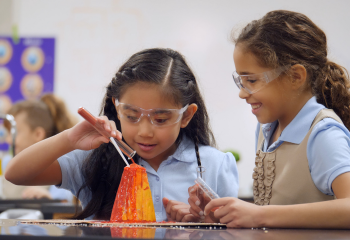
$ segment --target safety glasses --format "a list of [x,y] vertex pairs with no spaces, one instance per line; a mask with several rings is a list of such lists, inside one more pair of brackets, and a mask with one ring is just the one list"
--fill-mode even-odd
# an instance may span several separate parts
[[154,109],[143,109],[139,107],[129,104],[121,103],[116,99],[115,104],[118,113],[120,117],[128,122],[136,124],[141,120],[143,116],[147,116],[150,122],[154,125],[158,127],[169,126],[179,122],[183,114],[187,109],[189,105],[188,104],[180,109],[164,109],[160,108]]
[[232,75],[235,83],[239,89],[244,89],[247,93],[252,94],[257,92],[270,82],[279,77],[281,73],[288,69],[291,66],[286,66],[288,67],[282,67],[265,72],[257,74],[241,75],[239,75],[235,70]]

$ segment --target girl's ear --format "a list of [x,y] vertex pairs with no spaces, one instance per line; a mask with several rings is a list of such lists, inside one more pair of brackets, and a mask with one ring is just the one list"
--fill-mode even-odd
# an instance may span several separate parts
[[303,86],[304,86],[305,83],[307,78],[307,71],[304,66],[299,64],[296,64],[291,67],[291,68],[292,87],[295,89],[298,89]]
[[198,108],[198,106],[197,105],[193,103],[194,104],[189,105],[186,111],[187,112],[184,112],[181,122],[181,126],[179,127],[184,128],[185,128],[189,123],[193,117],[196,112]]
[[46,132],[43,127],[36,127],[33,132],[34,136],[34,140],[37,142],[38,142],[45,139],[46,137]]

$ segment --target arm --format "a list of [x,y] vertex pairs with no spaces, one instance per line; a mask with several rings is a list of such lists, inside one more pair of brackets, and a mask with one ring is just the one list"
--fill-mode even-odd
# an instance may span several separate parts
[[334,194],[338,199],[322,202],[304,204],[280,206],[272,205],[262,207],[243,202],[237,199],[230,198],[214,200],[208,204],[206,212],[216,206],[225,206],[221,209],[215,211],[215,216],[219,218],[221,222],[228,223],[230,227],[261,227],[306,228],[350,228],[350,187],[350,171],[349,167],[350,151],[349,147],[350,143],[348,131],[341,126],[336,128],[330,120],[324,120],[316,125],[309,139],[307,152],[312,179],[319,190],[326,194]]
[[350,229],[350,191],[349,187],[350,181],[350,171],[337,177],[333,182],[332,186],[337,199],[335,200],[313,203],[293,205],[277,205],[259,206],[242,201],[235,198],[224,198],[213,200],[205,207],[205,214],[209,214],[210,209],[223,206],[214,212],[214,216],[220,219],[220,222],[228,224],[228,227],[249,228],[254,227],[293,228],[323,228],[346,229]]
[[[109,139],[103,136],[94,129],[87,121],[83,121],[72,128],[65,131],[52,137],[39,142],[23,150],[10,161],[6,168],[5,177],[8,181],[18,185],[59,185],[62,181],[62,176],[60,167],[57,159],[61,156],[75,149],[79,149],[86,150],[95,149],[103,143],[109,142]],[[106,130],[114,137],[121,140],[121,134],[116,129],[114,121],[110,121],[105,117],[99,117],[97,120],[104,124]]]

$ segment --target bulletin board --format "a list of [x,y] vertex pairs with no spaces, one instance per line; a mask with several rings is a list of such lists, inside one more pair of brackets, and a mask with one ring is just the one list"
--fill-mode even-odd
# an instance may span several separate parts
[[[25,99],[36,99],[45,93],[53,92],[54,88],[55,43],[55,38],[37,38],[39,37],[13,39],[10,37],[0,36],[0,114],[6,113],[15,102]],[[4,143],[6,131],[0,122],[0,151]]]

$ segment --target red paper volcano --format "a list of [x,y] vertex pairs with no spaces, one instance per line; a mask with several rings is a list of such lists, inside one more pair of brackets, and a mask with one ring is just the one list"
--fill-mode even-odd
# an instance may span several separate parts
[[149,185],[147,176],[146,169],[136,164],[131,164],[130,167],[125,167],[115,200],[112,212],[110,221],[125,222],[155,222],[156,220],[152,197],[151,191]]

